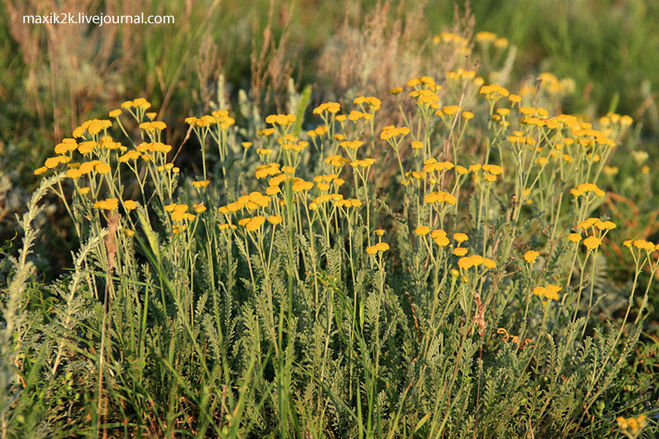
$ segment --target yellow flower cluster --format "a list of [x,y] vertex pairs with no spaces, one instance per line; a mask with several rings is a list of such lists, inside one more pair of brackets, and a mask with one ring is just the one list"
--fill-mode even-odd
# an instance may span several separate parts
[[640,416],[627,418],[621,416],[616,418],[617,423],[619,428],[623,430],[627,430],[634,436],[638,436],[646,425],[647,424],[646,415],[638,415]]
[[170,213],[171,217],[173,221],[178,222],[191,221],[195,219],[195,215],[187,210],[189,209],[188,204],[179,204],[173,203],[165,206],[164,209],[165,211]]
[[338,144],[343,148],[355,150],[363,146],[364,142],[359,140],[354,140],[350,141],[343,141]]
[[448,161],[438,162],[436,159],[432,158],[423,162],[424,166],[424,172],[429,173],[436,172],[440,173],[443,171],[452,169],[456,166],[452,162]]
[[104,120],[92,119],[85,122],[75,129],[73,130],[72,134],[74,138],[79,138],[83,137],[86,132],[93,136],[97,135],[102,131],[106,130],[112,126],[112,122],[109,120]]
[[287,126],[293,123],[297,120],[297,116],[293,114],[277,114],[275,115],[271,115],[267,116],[265,120],[268,124],[284,126]]
[[538,251],[531,250],[526,252],[523,256],[524,260],[529,264],[533,264],[539,255]]
[[380,242],[374,245],[370,246],[366,248],[366,252],[370,255],[376,255],[377,253],[381,253],[390,249],[389,244]]
[[109,198],[104,200],[100,200],[94,203],[93,207],[97,209],[113,211],[111,210],[117,210],[118,208],[118,199],[114,198]]
[[153,142],[151,143],[143,142],[136,146],[136,151],[143,153],[153,152],[164,153],[169,153],[173,147],[171,145],[167,145],[161,142]]
[[392,125],[384,127],[379,137],[384,140],[388,140],[394,137],[400,136],[404,136],[410,133],[410,129],[407,127],[400,127],[398,128]]
[[271,198],[256,191],[240,197],[236,201],[220,207],[217,209],[221,213],[227,215],[230,213],[237,212],[243,209],[246,209],[250,211],[268,207]]
[[478,255],[474,255],[470,256],[462,257],[458,260],[458,267],[462,270],[467,270],[474,267],[483,266],[487,269],[492,269],[496,268],[496,262],[492,259]]
[[480,88],[479,93],[485,95],[487,99],[491,101],[495,101],[502,97],[507,97],[510,93],[508,90],[501,86],[494,84],[489,85],[484,85]]
[[366,159],[356,160],[352,161],[350,164],[353,168],[358,167],[367,168],[371,166],[375,163],[375,159],[371,158],[364,158]]
[[150,108],[152,106],[151,105],[146,99],[142,98],[137,98],[131,101],[126,101],[121,104],[121,108],[129,110],[133,108],[138,108],[142,110],[146,110]]
[[139,128],[145,131],[150,132],[161,131],[166,129],[166,123],[161,121],[154,121],[150,122],[143,122],[139,124]]
[[632,247],[649,252],[655,251],[659,251],[659,244],[656,245],[649,241],[640,239],[634,240],[626,240],[623,244],[625,247],[632,248]]
[[424,196],[424,203],[444,203],[454,205],[457,203],[457,198],[451,194],[443,191],[436,192],[431,192]]
[[327,112],[333,114],[337,114],[340,110],[340,104],[336,102],[328,102],[320,105],[313,109],[313,114],[320,115]]
[[558,293],[563,289],[559,286],[554,284],[548,284],[545,286],[538,286],[533,289],[533,294],[538,296],[542,298],[543,297],[549,300],[554,300],[558,301],[559,299]]
[[370,108],[371,111],[377,111],[381,106],[381,101],[379,98],[371,96],[361,96],[354,98],[353,103],[356,105],[362,105],[367,104]]
[[571,189],[570,192],[573,196],[578,197],[588,193],[594,193],[596,196],[601,197],[605,196],[605,192],[596,185],[592,183],[584,183],[579,185],[575,188]]

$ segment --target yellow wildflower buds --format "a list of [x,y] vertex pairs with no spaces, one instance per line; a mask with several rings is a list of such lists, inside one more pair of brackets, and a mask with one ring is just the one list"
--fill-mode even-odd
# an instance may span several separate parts
[[626,432],[628,431],[627,436],[630,432],[632,437],[638,437],[647,423],[646,416],[644,415],[640,415],[636,417],[625,418],[621,416],[616,418],[617,423],[619,428]]
[[424,197],[424,203],[444,203],[454,205],[457,203],[457,198],[446,192],[440,191],[438,192],[431,192]]
[[313,114],[320,115],[326,112],[328,112],[332,114],[337,114],[340,110],[340,104],[336,102],[328,102],[320,105],[313,109]]
[[605,194],[605,192],[592,183],[586,183],[578,185],[576,188],[571,189],[570,192],[573,196],[578,197],[585,194],[589,193],[593,193],[599,197],[603,197]]
[[117,210],[118,208],[118,199],[114,198],[109,198],[104,200],[100,200],[94,203],[93,207],[97,209],[113,211],[111,210]]
[[65,154],[73,151],[77,149],[78,145],[75,139],[71,138],[64,138],[61,142],[54,147],[54,152],[57,154]]
[[337,168],[343,167],[345,164],[350,163],[350,159],[337,155],[333,155],[333,156],[328,157],[325,159],[325,163]]
[[431,234],[431,237],[438,246],[444,247],[448,246],[450,242],[449,241],[447,235],[445,231],[441,229],[436,229],[438,230],[434,230]]
[[377,253],[381,253],[390,249],[389,245],[386,243],[377,243],[377,244],[370,246],[366,248],[366,252],[370,255],[376,255]]
[[463,247],[457,247],[453,249],[453,254],[457,256],[461,257],[465,256],[468,252],[468,249]]
[[592,251],[597,249],[601,243],[602,239],[594,236],[590,236],[583,240],[583,244],[588,250]]
[[277,225],[281,223],[283,220],[281,216],[276,215],[272,215],[267,218],[267,221],[273,225]]
[[277,114],[275,115],[271,115],[267,116],[265,120],[268,124],[284,126],[287,126],[293,123],[297,120],[297,116],[293,114]]
[[494,260],[478,255],[474,255],[470,256],[461,257],[458,261],[458,266],[461,270],[465,270],[482,265],[487,269],[492,269],[496,268],[496,263]]
[[192,182],[192,186],[196,189],[201,189],[207,187],[210,183],[210,181],[208,180],[199,180],[201,181],[196,181]]
[[111,172],[111,166],[107,164],[101,162],[96,164],[95,168],[94,168],[97,173],[102,174],[106,174]]
[[535,287],[533,290],[533,294],[539,296],[540,298],[544,297],[548,300],[554,300],[558,301],[559,299],[558,293],[561,291],[561,287],[557,285],[553,284],[547,284],[549,285]]
[[57,156],[51,157],[47,159],[46,160],[44,164],[45,168],[52,169],[56,167],[60,164],[62,164],[70,162],[71,158],[68,156],[63,155],[59,155]]
[[384,140],[388,140],[394,137],[400,136],[404,136],[410,133],[410,129],[407,127],[402,127],[398,128],[392,125],[388,126],[385,126],[380,134],[380,138]]
[[277,163],[273,163],[269,164],[256,166],[256,170],[255,175],[257,179],[262,179],[271,176],[275,176],[281,173],[280,169],[280,165]]
[[424,236],[430,233],[431,229],[427,226],[418,226],[415,230],[415,234],[419,236]]
[[137,208],[138,207],[138,203],[136,201],[132,200],[127,200],[124,202],[124,206],[126,210],[133,210]]
[[125,162],[137,160],[140,156],[140,152],[135,150],[131,150],[122,155],[118,157],[118,161],[122,163],[127,163]]
[[524,259],[527,263],[532,264],[534,263],[539,255],[539,252],[532,250],[526,252],[523,256]]
[[358,167],[367,168],[371,166],[375,163],[375,159],[371,158],[367,158],[365,159],[352,161],[350,164],[353,168]]
[[300,179],[293,184],[292,189],[293,191],[297,193],[304,192],[311,190],[313,187],[313,182],[311,182],[305,181]]
[[572,233],[570,234],[569,234],[567,239],[571,242],[576,243],[580,242],[582,238],[580,234],[578,233]]
[[347,208],[352,207],[360,207],[362,206],[362,202],[358,199],[340,199],[336,201],[336,206],[339,207],[343,207]]
[[357,140],[353,140],[351,141],[343,141],[339,143],[340,146],[346,149],[350,149],[355,150],[361,147],[364,143],[363,141]]
[[465,233],[458,232],[453,235],[453,238],[456,242],[461,243],[467,241],[468,241],[469,238],[468,235],[464,234]]

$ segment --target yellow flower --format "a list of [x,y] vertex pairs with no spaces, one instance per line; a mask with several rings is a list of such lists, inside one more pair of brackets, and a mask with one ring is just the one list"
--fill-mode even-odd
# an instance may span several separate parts
[[256,231],[257,230],[263,225],[266,220],[264,217],[259,215],[249,219],[248,221],[244,223],[244,226],[247,231],[252,232]]
[[448,246],[450,242],[449,241],[447,235],[445,231],[441,229],[437,229],[437,230],[432,231],[431,236],[437,245],[444,247]]
[[589,250],[594,250],[598,248],[598,247],[601,243],[601,238],[598,238],[594,236],[589,236],[588,238],[584,239],[583,243],[585,247]]
[[453,254],[460,257],[464,256],[468,253],[468,249],[467,249],[463,247],[457,247],[453,249]]
[[616,228],[616,224],[610,221],[597,221],[594,225],[595,227],[601,231],[610,230]]
[[573,196],[577,197],[583,195],[587,193],[593,193],[599,197],[603,197],[605,194],[605,192],[592,183],[586,183],[578,185],[576,188],[571,189],[570,192]]
[[642,250],[651,251],[655,250],[655,246],[652,242],[640,239],[638,239],[633,241],[633,246]]
[[203,203],[200,203],[193,206],[193,210],[197,213],[202,213],[206,211],[207,209]]
[[380,252],[380,253],[389,250],[389,245],[386,243],[377,243],[377,244],[370,246],[366,248],[366,252],[370,255],[374,255]]
[[415,230],[415,234],[419,236],[424,236],[430,233],[430,228],[427,226],[418,226]]
[[377,236],[382,237],[384,235],[385,231],[384,229],[375,229],[375,231],[374,231]]
[[71,168],[66,171],[66,175],[67,177],[72,179],[76,179],[82,176],[83,175],[81,171],[80,170],[75,168]]
[[210,183],[209,180],[203,180],[199,181],[196,181],[192,182],[193,187],[197,189],[199,189],[207,187],[209,184]]
[[561,290],[561,287],[553,284],[548,284],[546,287],[545,297],[551,300],[559,300],[558,292]]
[[545,296],[546,292],[546,288],[541,286],[538,286],[533,289],[533,294],[536,295],[543,297]]
[[533,264],[539,255],[539,252],[532,250],[530,250],[525,253],[523,257],[526,262],[530,264]]
[[292,187],[292,190],[297,193],[311,190],[313,187],[313,182],[308,182],[300,179],[300,180],[294,183]]
[[124,202],[124,206],[126,210],[133,210],[137,208],[138,207],[138,203],[136,201],[132,200],[127,200]]
[[102,163],[97,163],[94,169],[100,174],[106,174],[111,172],[111,168],[110,165],[100,162]]
[[78,189],[78,191],[81,195],[85,195],[90,192],[90,187],[82,187]]
[[114,198],[107,198],[109,199],[97,201],[93,206],[94,208],[106,210],[114,210],[118,209],[118,199]]
[[440,191],[441,192],[432,192],[428,194],[424,197],[424,203],[445,203],[453,205],[457,204],[457,198],[449,193]]
[[456,242],[461,243],[469,240],[469,236],[463,233],[455,233],[453,236],[453,238]]
[[276,215],[272,215],[267,218],[267,221],[274,225],[280,224],[283,220],[281,216]]
[[129,161],[138,159],[140,157],[140,153],[136,150],[132,150],[122,155],[118,158],[118,161],[124,163]]

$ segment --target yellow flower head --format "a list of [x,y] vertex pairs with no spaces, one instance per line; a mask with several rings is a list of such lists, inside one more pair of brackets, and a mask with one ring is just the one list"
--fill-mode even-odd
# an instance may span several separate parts
[[468,249],[463,247],[457,247],[453,249],[453,254],[460,257],[464,256],[468,253]]
[[101,200],[97,201],[93,206],[95,208],[105,210],[117,210],[118,208],[118,199],[114,198],[107,198],[109,199]]
[[136,201],[132,200],[127,200],[124,202],[124,206],[126,210],[133,210],[137,208],[138,207],[138,203]]
[[192,186],[197,189],[201,189],[206,187],[209,185],[210,181],[208,180],[203,180],[199,181],[196,181],[192,182]]
[[463,233],[455,233],[453,236],[453,238],[456,242],[461,243],[469,240],[469,236]]
[[280,224],[283,220],[281,216],[276,215],[272,215],[267,218],[267,221],[274,225]]
[[597,249],[601,243],[601,238],[598,238],[594,236],[589,236],[589,237],[583,240],[583,244],[587,249],[592,251],[593,250]]
[[530,250],[525,253],[523,257],[526,262],[530,264],[533,264],[539,255],[539,252],[532,250]]

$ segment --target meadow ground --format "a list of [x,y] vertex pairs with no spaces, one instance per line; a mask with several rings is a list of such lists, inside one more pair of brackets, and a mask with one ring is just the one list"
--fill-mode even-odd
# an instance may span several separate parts
[[[302,437],[307,438],[490,437],[656,437],[659,419],[659,212],[657,80],[659,4],[639,0],[477,1],[468,6],[442,2],[317,2],[306,0],[238,2],[139,1],[134,4],[3,0],[0,10],[0,235],[3,257],[0,263],[0,437]],[[172,15],[176,23],[145,25],[25,24],[24,15],[67,11],[110,15]]]

